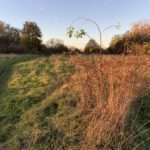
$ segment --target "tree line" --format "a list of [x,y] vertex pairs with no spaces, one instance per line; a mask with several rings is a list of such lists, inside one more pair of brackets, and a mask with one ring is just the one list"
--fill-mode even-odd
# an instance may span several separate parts
[[[31,53],[36,54],[43,53],[41,54],[73,53],[81,53],[81,51],[77,48],[73,47],[67,47],[62,40],[52,38],[45,44],[42,43],[42,34],[41,30],[37,24],[36,22],[27,21],[23,24],[23,28],[19,29],[8,24],[2,21],[0,21],[0,53]],[[121,35],[115,35],[112,39],[110,45],[107,49],[102,49],[97,43],[94,39],[90,39],[88,43],[86,45],[83,52],[82,53],[88,54],[96,53],[100,53],[100,51],[104,54],[136,54],[141,53],[146,54],[150,54],[150,21],[148,20],[146,21],[140,21],[134,24],[129,31]]]
[[48,54],[67,53],[80,53],[80,51],[78,48],[72,47],[67,47],[62,40],[51,38],[53,39],[48,40],[46,44],[43,44],[42,41],[42,33],[40,28],[37,24],[36,22],[27,21],[23,24],[23,28],[21,29],[19,29],[8,24],[2,21],[0,21],[0,53],[17,53],[21,54],[25,53],[40,54]]
[[125,33],[122,35],[115,35],[112,39],[110,45],[110,47],[108,49],[108,53],[113,54],[122,54],[120,53],[129,54],[150,54],[150,20],[143,20],[145,21],[141,21],[134,23],[130,30]]
[[41,41],[42,35],[41,30],[35,22],[30,22],[26,21],[24,24],[22,29],[21,30],[15,27],[9,26],[11,25],[4,23],[6,22],[0,21],[0,52],[7,53],[27,53],[29,52],[34,53],[34,52],[39,50],[41,45],[42,39]]

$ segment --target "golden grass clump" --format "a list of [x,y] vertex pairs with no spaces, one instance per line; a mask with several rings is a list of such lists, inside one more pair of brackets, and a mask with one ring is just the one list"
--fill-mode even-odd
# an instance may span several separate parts
[[76,59],[72,62],[79,70],[72,79],[75,91],[78,96],[78,107],[80,110],[83,122],[85,126],[84,134],[83,138],[84,140],[82,144],[84,149],[96,149],[94,148],[103,149],[122,149],[124,144],[125,138],[125,130],[126,120],[128,116],[129,111],[133,102],[137,100],[138,97],[142,96],[144,91],[145,93],[148,88],[148,80],[145,79],[150,75],[150,73],[148,70],[149,67],[150,69],[149,56],[123,56],[115,57],[105,56],[101,58],[94,56],[91,58],[80,58]]

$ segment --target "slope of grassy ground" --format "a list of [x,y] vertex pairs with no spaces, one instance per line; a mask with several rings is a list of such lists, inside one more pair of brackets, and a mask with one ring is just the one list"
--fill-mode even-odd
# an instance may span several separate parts
[[[64,92],[65,85],[69,76],[75,71],[73,67],[67,63],[69,62],[67,58],[57,56],[59,57],[43,58],[31,58],[21,57],[23,58],[1,59],[1,83],[0,81],[2,87],[0,91],[0,142],[2,147],[8,149],[17,149],[29,147],[32,145],[31,147],[37,149],[37,147],[43,149],[56,147],[56,145],[62,147],[71,142],[69,136],[74,136],[69,131],[63,131],[53,124],[55,124],[55,120],[59,122],[61,118],[65,119],[69,118],[70,112],[75,110],[73,106],[69,105],[69,101],[74,101],[73,97],[69,96],[68,91]],[[65,129],[69,130],[63,119],[63,121],[59,123],[64,123]],[[52,117],[54,121],[49,121]],[[66,132],[69,135],[65,135]],[[4,67],[6,69],[3,71]],[[73,119],[72,117],[69,119]]]
[[[77,97],[73,94],[72,95],[72,90],[68,89],[68,82],[70,78],[75,72],[75,68],[71,65],[69,57],[63,56],[38,57],[36,56],[20,56],[22,57],[6,58],[1,58],[0,61],[0,149],[8,150],[29,149],[35,150],[56,149],[80,149],[79,144],[82,138],[81,134],[83,129],[76,104]],[[139,127],[150,119],[150,107],[149,109],[150,103],[149,96],[145,96],[138,117],[136,124]],[[145,139],[149,137],[148,132],[147,131],[146,133],[140,137]],[[149,147],[148,139],[145,144]],[[149,129],[149,124],[147,124],[146,129]]]

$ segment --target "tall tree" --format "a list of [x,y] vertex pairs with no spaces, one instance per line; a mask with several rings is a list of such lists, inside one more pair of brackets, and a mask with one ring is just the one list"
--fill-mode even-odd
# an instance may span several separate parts
[[108,49],[110,53],[118,54],[121,53],[130,54],[128,53],[135,54],[142,53],[147,54],[149,53],[150,45],[150,20],[145,20],[147,21],[140,21],[136,23],[134,23],[130,30],[125,33],[122,35],[118,35],[113,37],[110,45],[109,49]]
[[2,21],[0,21],[0,37],[3,33],[4,35],[5,27],[5,23]]
[[19,44],[20,38],[20,30],[14,27],[9,27],[9,31],[8,34],[10,42],[17,44]]
[[100,52],[100,47],[96,41],[94,39],[90,39],[88,43],[86,45],[84,51],[86,53],[96,53]]
[[64,41],[59,39],[52,38],[48,40],[46,44],[46,47],[49,48],[56,48],[60,46],[64,45]]
[[8,34],[9,29],[9,25],[8,25],[2,21],[0,21],[0,46],[2,46],[0,47],[5,46],[9,44],[9,37],[7,36]]
[[150,41],[150,20],[142,20],[144,21],[140,21],[136,23],[135,22],[131,29],[132,35],[134,38],[134,42],[139,42],[139,43],[143,42],[147,42]]
[[19,44],[20,36],[20,30],[14,27],[12,27],[8,24],[7,24],[2,21],[0,21],[0,45],[3,46],[1,45],[5,46],[3,45],[8,46],[10,46],[8,45],[12,43],[15,44]]
[[31,49],[38,50],[41,44],[41,39],[42,35],[41,31],[36,22],[32,22],[26,21],[24,24],[22,31],[21,42],[21,43],[25,45],[29,48]]
[[64,41],[60,39],[50,38],[52,39],[50,39],[47,41],[46,46],[49,50],[51,53],[61,53],[68,52],[68,47],[64,45]]

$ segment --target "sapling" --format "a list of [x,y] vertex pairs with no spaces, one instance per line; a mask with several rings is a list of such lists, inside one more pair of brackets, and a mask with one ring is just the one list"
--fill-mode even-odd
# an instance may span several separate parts
[[119,29],[121,25],[120,24],[118,21],[115,25],[112,25],[105,28],[102,30],[100,28],[98,24],[93,20],[89,18],[82,17],[78,17],[80,18],[77,18],[74,20],[73,21],[70,26],[69,26],[67,30],[67,36],[68,34],[69,38],[72,38],[73,36],[77,38],[77,39],[80,38],[84,38],[82,37],[87,36],[91,39],[92,39],[87,33],[84,29],[75,30],[74,24],[76,24],[74,23],[80,20],[83,20],[84,22],[84,23],[80,25],[82,26],[86,23],[90,22],[94,24],[97,28],[99,35],[99,41],[100,53],[102,53],[101,51],[102,45],[103,47],[102,42],[102,35],[106,30],[111,28],[114,27],[118,29]]

